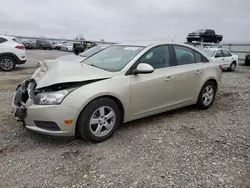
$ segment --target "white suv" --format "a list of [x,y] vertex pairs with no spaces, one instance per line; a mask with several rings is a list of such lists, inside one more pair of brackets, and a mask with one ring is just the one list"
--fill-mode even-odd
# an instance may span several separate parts
[[25,53],[25,47],[24,45],[17,42],[14,37],[6,36],[0,36],[0,70],[6,71],[10,71],[14,69],[17,64],[23,64],[27,61]]

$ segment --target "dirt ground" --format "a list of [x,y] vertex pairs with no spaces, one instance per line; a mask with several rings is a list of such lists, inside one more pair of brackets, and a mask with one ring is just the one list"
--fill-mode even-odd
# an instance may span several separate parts
[[23,80],[29,77],[34,71],[38,60],[54,58],[67,53],[58,51],[27,51],[28,62],[12,72],[0,72],[0,187],[29,187],[46,187],[123,187],[250,187],[250,67],[240,66],[233,72],[224,71],[221,88],[214,104],[209,110],[200,111],[193,107],[188,107],[124,124],[113,137],[107,141],[99,144],[92,144],[72,138],[61,138],[42,135],[28,131],[17,122],[11,113],[11,100],[16,86]]

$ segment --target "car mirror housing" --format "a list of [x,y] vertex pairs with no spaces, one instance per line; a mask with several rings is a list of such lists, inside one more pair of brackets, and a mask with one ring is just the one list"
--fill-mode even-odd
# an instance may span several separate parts
[[146,63],[141,63],[139,64],[138,64],[137,68],[132,71],[133,74],[149,74],[153,72],[154,72],[154,68],[150,65]]

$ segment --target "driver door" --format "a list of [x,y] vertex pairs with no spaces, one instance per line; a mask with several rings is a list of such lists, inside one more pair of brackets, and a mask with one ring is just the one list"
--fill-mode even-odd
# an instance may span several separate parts
[[169,46],[165,45],[161,45],[152,48],[143,55],[136,63],[137,66],[140,63],[146,63],[151,65],[155,69],[153,73],[147,74],[140,74],[130,75],[131,98],[130,111],[130,117],[143,116],[149,114],[153,114],[158,112],[168,106],[171,106],[173,103],[174,85],[172,81],[172,75],[169,49]]

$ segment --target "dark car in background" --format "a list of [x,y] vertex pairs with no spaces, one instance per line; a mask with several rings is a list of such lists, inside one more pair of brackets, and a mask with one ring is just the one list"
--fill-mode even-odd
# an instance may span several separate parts
[[25,49],[36,49],[36,44],[34,42],[30,41],[25,41],[21,43],[25,46]]
[[187,42],[197,41],[201,42],[205,42],[220,43],[222,41],[223,37],[223,35],[217,35],[214,30],[210,29],[200,29],[194,32],[188,33],[188,34],[187,38],[186,36]]
[[46,40],[36,40],[36,47],[37,49],[50,50],[52,49],[52,46],[50,42]]
[[250,66],[250,51],[247,55],[246,53],[245,60],[245,65]]
[[77,42],[73,43],[73,50],[76,55],[78,55],[80,53],[84,52],[84,51],[93,47],[97,45],[97,44],[93,42],[86,41],[84,42],[79,42],[81,43]]

